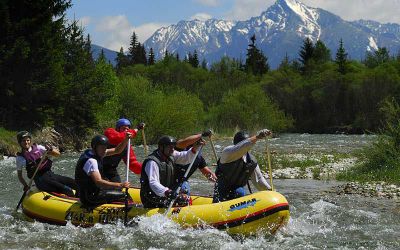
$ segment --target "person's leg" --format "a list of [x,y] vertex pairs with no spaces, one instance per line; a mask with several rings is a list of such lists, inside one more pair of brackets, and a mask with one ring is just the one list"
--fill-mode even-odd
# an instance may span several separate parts
[[75,181],[71,178],[57,175],[50,171],[48,171],[42,175],[38,178],[39,183],[38,188],[44,191],[49,192],[54,192],[61,193],[65,194],[69,196],[74,196],[74,193],[71,187],[66,184],[68,184],[76,188],[77,188]]

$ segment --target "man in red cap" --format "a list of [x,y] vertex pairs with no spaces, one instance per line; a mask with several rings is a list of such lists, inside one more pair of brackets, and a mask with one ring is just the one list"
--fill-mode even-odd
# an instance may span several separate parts
[[[104,135],[108,138],[109,142],[109,147],[112,148],[122,142],[126,136],[127,132],[131,133],[133,139],[139,130],[143,129],[145,125],[143,122],[138,124],[135,129],[131,129],[131,122],[125,118],[120,118],[116,123],[115,129],[113,128],[108,128],[104,131]],[[103,173],[105,178],[113,182],[121,182],[121,178],[117,170],[118,165],[122,159],[126,165],[127,159],[127,148],[120,154],[104,157],[103,162]],[[138,162],[135,154],[132,148],[129,148],[130,152],[129,169],[136,174],[141,174],[142,163]]]

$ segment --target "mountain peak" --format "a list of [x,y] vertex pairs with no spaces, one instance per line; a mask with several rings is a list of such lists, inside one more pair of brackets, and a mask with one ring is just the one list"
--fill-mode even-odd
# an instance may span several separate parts
[[276,2],[260,15],[244,21],[232,22],[223,20],[211,19],[204,21],[185,21],[157,30],[145,43],[146,49],[153,48],[157,58],[161,58],[166,50],[184,55],[196,49],[200,58],[212,62],[217,61],[223,56],[228,56],[236,58],[245,58],[250,36],[257,35],[257,46],[265,53],[272,68],[276,67],[286,54],[292,59],[298,58],[298,52],[305,38],[310,38],[314,43],[318,40],[322,40],[332,52],[337,50],[339,41],[342,39],[350,57],[356,59],[363,58],[367,49],[374,49],[384,46],[391,51],[398,51],[400,47],[400,25],[396,24],[386,25],[367,21],[349,22],[323,9],[310,7],[304,4],[299,0],[276,0]]

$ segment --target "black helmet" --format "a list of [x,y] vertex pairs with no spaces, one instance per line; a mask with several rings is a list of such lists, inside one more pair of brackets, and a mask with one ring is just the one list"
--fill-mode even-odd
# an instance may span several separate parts
[[236,144],[250,137],[248,132],[243,130],[238,132],[237,132],[234,137],[233,142],[235,144]]
[[104,145],[108,146],[109,141],[107,137],[103,135],[96,135],[96,136],[92,138],[91,143],[91,148],[95,150],[98,145]]
[[26,137],[32,138],[31,134],[27,131],[21,131],[17,133],[17,139],[18,143],[22,143],[21,142],[25,136]]
[[158,144],[158,146],[170,145],[174,145],[175,147],[176,143],[176,139],[174,137],[168,136],[163,136],[159,139]]

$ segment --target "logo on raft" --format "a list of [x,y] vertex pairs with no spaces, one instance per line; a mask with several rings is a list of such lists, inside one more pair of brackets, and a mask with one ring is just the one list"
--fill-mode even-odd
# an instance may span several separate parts
[[253,199],[245,201],[244,201],[231,205],[229,210],[227,211],[232,212],[236,210],[240,210],[246,208],[250,206],[254,206],[257,202],[256,198],[253,198]]

